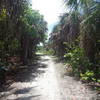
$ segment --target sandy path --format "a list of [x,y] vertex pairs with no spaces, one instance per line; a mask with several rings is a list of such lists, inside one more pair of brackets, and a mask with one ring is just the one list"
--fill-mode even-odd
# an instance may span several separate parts
[[[48,56],[46,56],[42,55],[40,60],[38,62],[38,67],[36,66],[31,66],[29,71],[27,68],[22,71],[21,75],[19,74],[17,78],[19,79],[13,83],[7,90],[7,91],[0,93],[2,94],[2,98],[0,100],[97,100],[96,97],[96,93],[87,88],[86,86],[79,81],[75,80],[73,77],[65,75],[65,69],[62,63],[56,62],[55,63],[54,59]],[[22,81],[21,78],[22,78],[24,79]],[[26,77],[24,78],[22,77]]]

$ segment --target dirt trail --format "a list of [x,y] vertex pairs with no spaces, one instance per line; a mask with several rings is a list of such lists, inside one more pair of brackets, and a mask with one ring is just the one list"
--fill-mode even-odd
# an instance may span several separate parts
[[4,92],[1,93],[1,98],[0,100],[97,100],[96,97],[96,93],[88,88],[83,84],[79,81],[75,80],[73,77],[65,75],[65,69],[62,63],[56,62],[55,63],[54,59],[48,56],[41,55],[41,59],[38,60],[38,64],[37,64],[33,66],[29,66],[29,68],[23,68],[16,78],[15,82]]

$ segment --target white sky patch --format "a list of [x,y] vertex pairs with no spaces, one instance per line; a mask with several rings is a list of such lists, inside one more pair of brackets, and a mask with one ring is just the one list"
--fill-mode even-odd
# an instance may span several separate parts
[[[65,11],[63,3],[63,0],[32,0],[32,8],[38,10],[39,10],[39,11],[43,16],[44,14],[44,18],[48,23],[48,28],[50,28],[49,26],[53,25],[54,23],[58,22],[60,14],[61,14]],[[52,29],[48,30],[50,31]]]

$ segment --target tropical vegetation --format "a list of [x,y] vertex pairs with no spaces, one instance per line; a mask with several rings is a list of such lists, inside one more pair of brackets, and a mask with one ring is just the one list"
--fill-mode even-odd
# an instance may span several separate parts
[[100,1],[98,0],[64,0],[64,2],[66,6],[69,11],[60,16],[60,20],[58,24],[54,26],[52,33],[50,34],[51,36],[49,40],[49,47],[54,51],[53,54],[57,56],[61,59],[65,59],[66,62],[72,67],[74,75],[76,75],[82,79],[95,82],[100,82],[100,27],[99,29],[100,23]]
[[[0,74],[4,73],[5,71],[9,69],[9,67],[18,63],[25,65],[26,64],[31,63],[32,57],[34,59],[37,46],[40,42],[44,42],[45,38],[45,33],[47,30],[47,23],[44,19],[43,15],[40,14],[39,11],[35,10],[33,10],[30,4],[30,1],[28,0],[0,0]],[[2,76],[1,74],[0,77]]]

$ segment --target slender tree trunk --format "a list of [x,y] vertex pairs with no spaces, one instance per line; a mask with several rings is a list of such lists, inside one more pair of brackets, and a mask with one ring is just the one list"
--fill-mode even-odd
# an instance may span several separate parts
[[22,36],[21,43],[21,62],[22,60],[23,64],[27,64],[28,62],[28,50],[29,44],[29,40],[28,36]]

